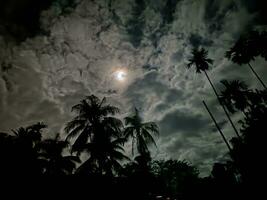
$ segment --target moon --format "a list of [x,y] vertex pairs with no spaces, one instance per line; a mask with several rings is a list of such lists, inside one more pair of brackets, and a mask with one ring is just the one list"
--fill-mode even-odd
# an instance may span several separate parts
[[126,79],[127,75],[127,73],[126,72],[122,70],[119,70],[115,72],[115,79],[122,82],[123,81]]

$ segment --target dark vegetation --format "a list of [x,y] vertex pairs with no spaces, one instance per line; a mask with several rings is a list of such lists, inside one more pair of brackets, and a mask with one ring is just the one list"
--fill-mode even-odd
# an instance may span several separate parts
[[[261,186],[266,170],[266,143],[267,101],[267,91],[264,82],[249,63],[260,56],[267,60],[267,32],[251,32],[240,38],[232,48],[226,52],[226,57],[235,63],[242,65],[247,63],[262,86],[262,89],[251,89],[244,82],[237,80],[222,80],[222,91],[218,92],[207,73],[213,61],[208,58],[208,52],[202,48],[192,49],[192,56],[189,60],[188,67],[196,66],[196,73],[204,72],[214,92],[232,127],[235,134],[230,141],[224,141],[229,148],[229,160],[224,163],[214,163],[211,173],[208,177],[203,178],[199,177],[198,169],[185,161],[171,160],[152,160],[150,152],[150,145],[156,146],[155,138],[159,133],[158,126],[153,122],[144,122],[136,108],[133,114],[123,119],[118,118],[119,109],[107,103],[105,98],[101,99],[93,95],[87,97],[71,108],[76,115],[65,127],[65,138],[61,138],[58,133],[54,138],[45,139],[43,131],[47,128],[45,124],[39,123],[0,134],[0,179],[14,180],[12,188],[20,181],[33,180],[32,185],[47,180],[45,188],[39,187],[40,191],[48,191],[47,186],[65,195],[87,195],[95,200],[105,196],[127,199],[175,199],[182,200],[199,198],[208,199],[224,199],[231,198],[240,199],[253,192],[254,186]],[[231,118],[233,114],[240,114],[241,130],[237,129]],[[126,156],[124,146],[127,142],[131,142],[133,159]],[[64,190],[56,190],[60,185]],[[93,195],[98,195],[94,199]]]

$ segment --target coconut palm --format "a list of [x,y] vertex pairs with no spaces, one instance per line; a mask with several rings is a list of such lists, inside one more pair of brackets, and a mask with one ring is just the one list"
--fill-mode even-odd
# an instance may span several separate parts
[[41,168],[41,163],[39,159],[38,158],[39,152],[38,145],[41,141],[42,135],[42,130],[47,126],[42,123],[38,123],[33,125],[32,125],[25,128],[23,127],[20,128],[15,130],[12,130],[14,136],[11,136],[12,141],[12,145],[11,154],[13,154],[13,161],[12,159],[13,166],[11,166],[15,171],[12,173],[19,173],[16,175],[23,176],[28,176],[33,175],[31,176],[36,176],[40,175],[42,171]]
[[188,68],[190,68],[194,65],[196,69],[196,73],[199,73],[204,72],[204,73],[212,88],[217,98],[225,113],[227,117],[237,136],[239,137],[239,134],[225,107],[222,103],[216,90],[208,75],[206,71],[208,70],[211,64],[213,64],[213,60],[209,58],[208,57],[208,51],[203,48],[199,49],[200,48],[193,48],[192,52],[191,53],[192,55],[190,59],[189,57],[189,62],[187,65]]
[[42,129],[46,128],[47,126],[43,123],[39,122],[35,124],[27,127],[26,128],[22,127],[18,128],[20,129],[12,130],[13,133],[16,137],[19,143],[20,142],[22,144],[27,144],[32,147],[34,147],[37,143],[41,141],[42,135]]
[[142,155],[149,153],[148,144],[152,144],[156,146],[156,143],[153,137],[154,136],[159,134],[159,129],[155,122],[143,122],[138,110],[135,107],[135,113],[131,116],[125,117],[125,123],[127,127],[126,127],[124,132],[125,136],[126,139],[131,138],[132,140],[132,154],[134,154],[134,149],[136,148],[139,154]]
[[222,91],[221,90],[220,98],[229,111],[229,112],[234,113],[238,110],[242,111],[244,113],[246,108],[249,106],[248,97],[247,99],[247,94],[250,92],[247,85],[244,82],[237,80],[230,81],[224,80],[220,82],[224,85],[225,89]]
[[208,112],[216,127],[221,136],[225,143],[230,153],[232,152],[231,146],[230,145],[223,133],[220,127],[214,117],[207,105],[205,101],[203,100],[202,102],[204,106]]
[[[239,65],[247,64],[248,65],[250,69],[260,82],[265,89],[266,89],[266,86],[257,73],[253,68],[250,63],[250,62],[254,60],[256,56],[260,53],[258,48],[259,44],[259,40],[257,34],[253,34],[255,35],[250,37],[252,38],[241,36],[238,40],[234,45],[234,46],[229,49],[231,50],[226,51],[225,56],[227,58],[233,62]],[[264,56],[264,51],[262,51],[262,55]],[[266,48],[265,46],[263,49]]]
[[72,109],[77,112],[77,116],[71,121],[67,125],[65,129],[68,134],[67,139],[68,140],[76,136],[77,138],[74,143],[72,147],[72,152],[78,152],[76,153],[86,152],[89,154],[89,158],[81,165],[77,171],[79,173],[91,173],[99,175],[104,175],[111,174],[114,170],[119,168],[119,161],[127,158],[123,153],[122,145],[124,144],[125,140],[122,136],[122,132],[123,124],[120,120],[114,117],[115,114],[119,112],[119,109],[106,103],[106,99],[104,98],[101,100],[95,96],[93,95],[87,97],[78,104],[72,107]]
[[55,138],[43,140],[39,145],[40,151],[39,158],[43,161],[44,171],[43,173],[46,175],[53,176],[69,175],[73,173],[73,172],[76,167],[76,163],[77,163],[81,162],[78,156],[68,155],[63,155],[64,151],[68,146],[69,145],[67,141],[61,141],[58,133]]
[[101,140],[88,143],[85,145],[85,149],[90,155],[89,159],[86,160],[77,170],[77,174],[82,175],[86,174],[93,175],[104,176],[102,175],[108,176],[112,176],[115,172],[115,174],[119,173],[122,169],[123,168],[120,162],[125,160],[129,160],[130,159],[126,156],[124,154],[123,144],[126,142],[124,138],[119,138],[111,140],[109,139],[105,140]]
[[78,104],[72,107],[72,111],[76,111],[77,115],[72,121],[68,122],[65,128],[65,131],[68,135],[66,139],[69,140],[76,137],[76,139],[72,147],[72,152],[76,152],[80,153],[83,149],[83,147],[88,141],[88,140],[97,135],[97,132],[100,127],[102,122],[105,122],[105,125],[110,127],[113,131],[113,133],[120,133],[120,127],[122,126],[122,122],[118,119],[111,116],[119,112],[119,108],[106,104],[106,99],[104,98],[101,100],[97,97],[93,95],[90,96],[88,96],[84,99]]

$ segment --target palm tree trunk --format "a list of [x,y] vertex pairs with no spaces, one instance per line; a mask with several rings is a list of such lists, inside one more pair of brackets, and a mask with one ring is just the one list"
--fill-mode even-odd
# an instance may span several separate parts
[[132,156],[134,156],[134,152],[135,142],[135,136],[133,136],[132,139]]
[[266,85],[264,83],[261,79],[253,68],[249,62],[248,65],[249,67],[253,73],[257,78],[260,82],[264,88],[265,89],[267,89]]
[[204,71],[205,74],[207,79],[208,79],[209,82],[217,98],[225,113],[231,125],[234,130],[236,135],[237,135],[238,138],[240,138],[240,136],[230,116],[225,107],[221,101],[217,92],[208,75],[206,71]]
[[202,101],[209,114],[217,128],[227,147],[228,148],[230,153],[232,152],[232,150],[229,143],[228,142],[220,128],[214,117],[210,111],[207,105],[204,100]]
[[241,171],[240,170],[239,166],[236,162],[235,158],[234,158],[232,149],[230,145],[219,126],[211,112],[208,107],[204,100],[202,101],[205,107],[213,121],[216,126],[216,127],[224,141],[224,142],[226,145],[229,151],[230,157],[232,158],[234,166],[236,167],[238,173],[243,174],[239,172]]

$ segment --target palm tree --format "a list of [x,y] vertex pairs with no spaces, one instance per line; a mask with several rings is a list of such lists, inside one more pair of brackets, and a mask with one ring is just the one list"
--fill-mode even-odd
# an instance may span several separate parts
[[68,147],[68,143],[69,142],[60,140],[59,134],[57,134],[55,138],[43,140],[39,145],[40,151],[39,158],[43,161],[44,171],[43,173],[46,175],[53,176],[69,175],[73,173],[73,172],[76,167],[76,163],[77,163],[81,162],[78,156],[67,155],[63,155],[63,151]]
[[13,160],[12,162],[14,166],[11,167],[15,170],[13,173],[17,173],[17,175],[22,176],[26,175],[27,176],[33,175],[34,176],[41,175],[42,170],[41,169],[41,163],[39,159],[38,158],[39,151],[38,150],[38,145],[41,141],[42,135],[42,130],[47,127],[46,126],[46,125],[42,123],[39,123],[32,125],[25,128],[23,127],[20,128],[12,131],[14,135],[11,139],[12,139],[12,141],[13,149],[11,149],[13,156]]
[[29,144],[29,146],[34,147],[37,143],[41,141],[42,135],[42,129],[46,128],[47,126],[43,123],[39,122],[35,124],[27,127],[26,128],[22,127],[21,127],[16,130],[12,130],[13,133],[16,137],[19,142],[25,144]]
[[120,162],[124,160],[128,160],[130,159],[126,156],[124,154],[123,144],[126,142],[124,138],[117,138],[119,139],[109,140],[101,140],[88,143],[85,146],[85,150],[90,154],[90,158],[85,161],[77,170],[77,174],[83,175],[84,174],[98,175],[102,176],[103,175],[111,177],[114,173],[118,173],[121,172],[122,168],[123,168]]
[[208,107],[205,101],[203,100],[202,102],[204,106],[208,112],[216,127],[225,143],[230,153],[232,152],[231,146],[230,145],[226,138],[221,130],[221,129],[214,117]]
[[67,139],[68,140],[73,137],[77,137],[72,147],[72,152],[77,152],[78,154],[82,152],[86,152],[90,155],[88,159],[78,168],[77,173],[86,173],[90,171],[94,174],[101,175],[109,175],[116,169],[120,168],[119,161],[127,158],[123,153],[122,145],[124,144],[125,140],[122,136],[122,131],[123,123],[118,119],[113,116],[120,110],[116,107],[106,104],[106,99],[104,98],[101,100],[95,96],[93,95],[87,97],[78,104],[71,109],[77,112],[77,116],[71,121],[67,125],[65,129],[68,134]]
[[119,129],[122,125],[122,122],[118,119],[108,115],[114,115],[119,112],[118,108],[110,105],[106,105],[106,99],[104,98],[101,100],[97,97],[93,95],[90,96],[88,96],[84,99],[78,104],[72,107],[72,111],[75,111],[77,114],[77,116],[73,118],[74,119],[66,124],[65,130],[68,135],[66,139],[68,140],[72,138],[77,137],[72,147],[72,152],[77,152],[79,153],[84,150],[83,148],[87,141],[97,134],[97,129],[101,127],[101,122],[105,122],[107,126],[111,126],[115,133],[120,133]]
[[[237,63],[239,65],[247,64],[248,65],[250,69],[260,82],[265,89],[266,89],[266,86],[259,76],[253,68],[250,63],[250,62],[254,60],[257,55],[259,54],[259,49],[255,46],[259,46],[255,44],[257,43],[258,44],[259,43],[256,35],[255,33],[253,37],[254,42],[250,39],[244,36],[241,36],[238,40],[234,45],[234,46],[229,49],[231,50],[226,51],[225,56],[227,58],[233,62],[233,63]],[[262,51],[262,55],[264,56],[264,51]]]
[[142,119],[139,114],[139,112],[135,107],[135,113],[131,116],[125,117],[125,123],[127,127],[126,127],[124,132],[125,136],[127,139],[131,137],[132,139],[132,154],[134,154],[135,143],[136,144],[136,148],[139,154],[141,155],[145,155],[150,152],[147,145],[152,143],[156,146],[155,140],[154,139],[152,135],[158,135],[159,133],[159,129],[155,122],[142,122]]
[[221,90],[220,98],[229,111],[229,112],[234,113],[238,110],[242,111],[245,115],[245,110],[249,105],[247,94],[250,92],[247,85],[244,82],[236,80],[230,81],[230,82],[226,80],[222,80],[221,82],[224,86],[225,88],[222,92]]
[[188,68],[190,68],[194,65],[196,68],[196,73],[199,73],[204,72],[204,73],[210,84],[217,98],[225,113],[227,117],[237,136],[240,137],[238,132],[225,107],[222,103],[216,90],[208,75],[206,71],[208,70],[210,65],[213,64],[213,60],[208,58],[208,51],[203,48],[199,49],[200,48],[193,48],[192,52],[192,56],[193,57],[189,58],[189,62],[187,65]]

